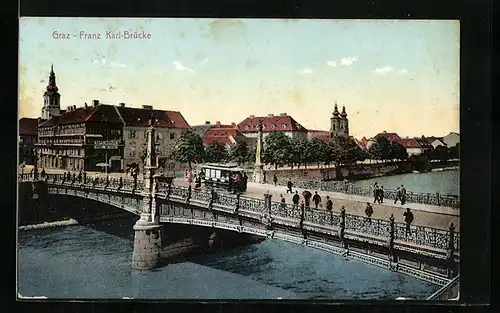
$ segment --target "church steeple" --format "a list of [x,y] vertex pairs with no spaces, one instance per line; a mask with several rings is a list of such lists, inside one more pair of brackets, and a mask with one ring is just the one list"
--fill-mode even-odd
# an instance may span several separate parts
[[347,114],[345,110],[345,106],[343,106],[342,111],[342,113],[340,115],[344,120],[347,116]]
[[56,84],[56,78],[55,74],[53,70],[53,63],[51,69],[49,76],[49,82],[47,86],[43,96],[44,98],[44,102],[41,114],[42,119],[48,120],[55,116],[60,116],[60,95],[58,92],[58,88]]
[[334,118],[338,118],[339,117],[339,113],[338,108],[336,100],[335,103],[333,115]]

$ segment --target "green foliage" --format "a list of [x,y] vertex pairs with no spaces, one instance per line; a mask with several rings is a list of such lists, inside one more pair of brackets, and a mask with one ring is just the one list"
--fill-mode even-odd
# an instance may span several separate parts
[[441,161],[442,162],[446,162],[450,158],[449,154],[449,150],[447,147],[443,146],[439,146],[435,148],[435,152],[437,159]]
[[424,155],[413,155],[408,158],[408,160],[412,166],[412,169],[416,171],[423,172],[429,171],[431,167],[430,164],[429,159]]
[[315,138],[308,142],[308,147],[309,155],[309,162],[313,163],[313,162],[318,164],[318,168],[320,163],[325,163],[327,159],[327,155],[331,152],[329,148],[328,143],[325,142],[316,138]]
[[311,156],[310,146],[307,139],[298,139],[294,138],[290,140],[290,163],[297,164],[299,168],[303,164],[305,165],[310,162]]
[[338,166],[345,165],[349,165],[355,163],[358,159],[360,153],[360,149],[349,137],[345,136],[335,136],[329,144],[333,162]]
[[274,164],[276,168],[283,165],[288,163],[291,158],[291,145],[290,138],[282,132],[271,132],[266,138],[264,143],[265,157],[265,162],[269,164]]
[[244,164],[248,162],[254,162],[255,160],[255,148],[249,148],[246,142],[242,141],[238,141],[235,145],[232,146],[229,152],[229,159],[234,162],[235,162],[239,165]]
[[391,149],[391,145],[389,141],[384,137],[380,137],[378,138],[377,138],[375,143],[374,143],[370,146],[369,151],[370,155],[375,159],[382,160],[388,160],[390,157]]
[[182,163],[188,163],[190,170],[192,167],[192,163],[196,163],[203,162],[205,156],[205,152],[202,139],[193,130],[189,129],[182,132],[179,138],[177,139],[175,148],[173,154],[175,160]]
[[403,161],[408,159],[408,154],[405,147],[395,141],[394,141],[390,143],[390,146],[389,159],[394,160],[394,159],[398,160]]
[[205,160],[206,162],[215,163],[223,163],[228,159],[228,155],[227,151],[225,147],[219,143],[215,141],[212,141],[209,145],[205,147]]
[[456,145],[450,148],[449,149],[449,157],[452,159],[459,159],[460,157],[460,145],[458,142]]

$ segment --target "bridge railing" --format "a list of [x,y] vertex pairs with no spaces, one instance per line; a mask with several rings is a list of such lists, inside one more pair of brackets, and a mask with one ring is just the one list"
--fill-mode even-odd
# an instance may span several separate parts
[[[408,226],[404,223],[394,222],[394,240],[446,250],[450,248],[450,240],[453,240],[453,248],[455,252],[460,252],[460,238],[459,233],[452,230],[445,230],[415,225]],[[279,202],[271,201],[269,208],[265,200],[242,196],[238,198],[235,194],[217,193],[213,202],[230,207],[234,207],[258,213],[269,213],[276,216],[301,220],[302,214],[302,208],[297,205],[284,204]],[[90,188],[139,191],[143,190],[143,185],[128,179],[113,179],[93,178],[80,179],[64,174],[46,174],[44,178],[46,181],[57,185],[86,186]],[[362,233],[367,235],[390,238],[391,225],[388,220],[369,218],[349,214],[345,214],[345,230]],[[156,192],[165,195],[170,191],[170,195],[182,199],[187,199],[189,195],[194,199],[204,202],[209,203],[213,196],[210,190],[196,190],[189,192],[189,188],[178,186],[169,186],[165,183],[158,183]],[[342,219],[341,213],[337,212],[315,209],[305,209],[302,220],[324,226],[340,226]],[[20,179],[28,180],[34,177],[30,174],[20,174]]]
[[[305,189],[318,190],[356,195],[368,197],[373,197],[373,188],[367,187],[355,186],[351,184],[342,182],[311,181],[298,181],[294,183],[295,187]],[[455,208],[459,208],[460,204],[460,197],[456,195],[451,195],[436,193],[435,194],[429,193],[421,193],[408,191],[406,195],[406,203],[417,203],[440,206],[443,206]],[[395,200],[397,196],[397,191],[393,189],[384,189],[384,198],[386,199]],[[286,185],[286,182],[281,182],[280,185]]]

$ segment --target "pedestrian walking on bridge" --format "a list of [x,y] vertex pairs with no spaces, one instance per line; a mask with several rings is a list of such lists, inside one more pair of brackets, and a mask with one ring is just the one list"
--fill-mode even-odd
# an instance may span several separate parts
[[275,173],[273,176],[273,180],[275,187],[277,185],[278,179]]
[[396,191],[396,195],[395,197],[394,204],[396,204],[399,199],[401,202],[401,191],[399,186]]
[[404,218],[405,216],[406,230],[406,236],[411,235],[411,227],[410,227],[412,222],[414,218],[414,217],[410,209],[411,208],[407,208],[407,211],[403,213]]
[[291,181],[290,179],[287,184],[288,189],[287,190],[287,195],[288,193],[293,194],[292,187],[293,187],[293,183]]
[[326,204],[326,209],[331,212],[333,208],[333,203],[329,196],[326,196],[327,201]]
[[315,208],[317,209],[319,204],[321,201],[321,197],[319,196],[317,191],[315,191],[315,194],[312,199],[315,204]]
[[293,202],[295,208],[297,208],[300,200],[300,196],[299,195],[297,190],[292,198],[292,202]]
[[374,203],[378,202],[379,198],[380,190],[378,186],[379,185],[375,185],[373,192],[374,199],[373,203]]
[[403,206],[406,202],[406,193],[407,195],[406,189],[402,184],[400,189],[401,193],[401,203]]
[[373,213],[373,208],[369,202],[367,202],[367,205],[365,209],[365,215],[366,213],[368,223],[371,224],[371,217]]
[[379,196],[378,198],[379,204],[383,203],[384,195],[384,190],[382,185],[379,190]]
[[286,206],[286,200],[282,194],[280,194],[281,200],[281,204],[282,208],[285,208]]

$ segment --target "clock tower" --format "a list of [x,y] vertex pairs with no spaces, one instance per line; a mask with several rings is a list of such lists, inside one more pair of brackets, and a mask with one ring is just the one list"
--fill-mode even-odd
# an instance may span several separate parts
[[46,90],[43,96],[44,102],[41,114],[41,118],[44,120],[48,120],[55,116],[60,116],[60,95],[58,92],[58,88],[56,85],[56,79],[55,74],[53,70],[53,64],[51,70],[49,77],[49,83],[46,88]]

